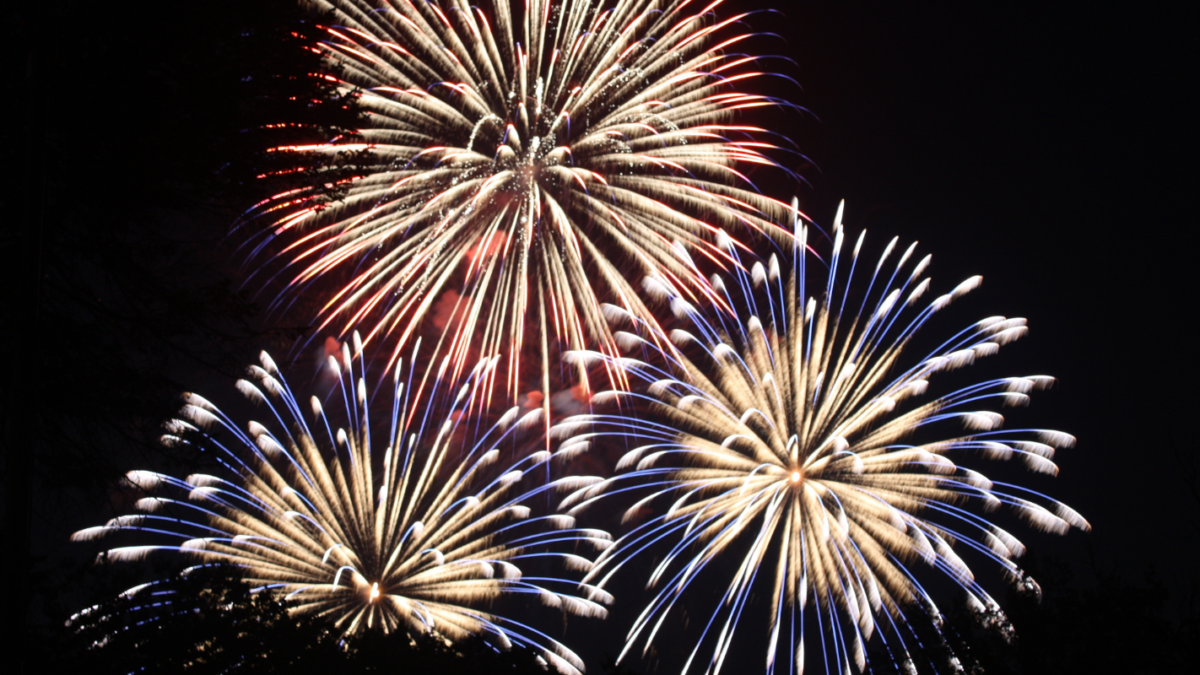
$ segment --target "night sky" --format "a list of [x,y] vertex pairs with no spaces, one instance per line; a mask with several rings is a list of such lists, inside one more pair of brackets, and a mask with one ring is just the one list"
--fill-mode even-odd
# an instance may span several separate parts
[[1059,454],[1062,470],[1052,492],[1089,517],[1094,533],[1046,543],[1049,550],[1079,559],[1090,544],[1105,563],[1135,574],[1151,562],[1168,576],[1193,573],[1199,505],[1186,492],[1171,446],[1196,452],[1192,420],[1194,360],[1178,352],[1193,304],[1186,250],[1196,218],[1182,207],[1186,186],[1196,175],[1185,156],[1195,139],[1194,126],[1184,126],[1195,37],[1181,37],[1177,18],[1151,8],[1052,7],[1071,3],[904,3],[851,1],[794,5],[787,9],[787,49],[804,90],[795,100],[821,120],[802,119],[786,127],[818,168],[804,172],[813,187],[800,190],[802,207],[827,222],[837,200],[847,199],[847,221],[879,235],[918,239],[934,256],[933,278],[951,284],[974,273],[985,276],[981,296],[970,301],[976,311],[1028,317],[1032,331],[1004,367],[1052,373],[1060,387],[1031,405],[1039,424],[1054,424],[1080,438],[1077,448]]
[[[1181,13],[1161,4],[1094,7],[1081,3],[743,0],[735,6],[764,11],[747,20],[751,29],[777,34],[756,39],[754,50],[787,58],[762,63],[799,83],[778,79],[769,91],[804,109],[757,112],[748,118],[792,138],[803,156],[779,157],[805,181],[803,185],[766,170],[752,174],[760,188],[782,199],[796,194],[804,211],[821,225],[831,222],[839,200],[846,199],[846,222],[852,231],[865,227],[876,246],[896,235],[933,255],[934,292],[943,292],[971,274],[983,274],[984,284],[954,316],[967,321],[993,314],[1028,317],[1031,333],[988,364],[1002,374],[1050,373],[1060,379],[1055,390],[1038,395],[1019,419],[1077,435],[1078,445],[1059,454],[1060,476],[1030,481],[1088,517],[1094,532],[1057,538],[1019,531],[1035,551],[1068,559],[1082,578],[1090,565],[1138,579],[1150,566],[1179,589],[1197,584],[1195,550],[1200,528],[1200,505],[1191,495],[1175,452],[1196,456],[1194,339],[1188,326],[1196,306],[1192,241],[1197,216],[1183,205],[1196,177],[1191,157],[1195,143],[1195,39]],[[79,121],[96,142],[72,147],[86,170],[145,172],[144,162],[163,161],[164,171],[196,172],[188,157],[211,163],[212,147],[192,147],[177,127],[170,146],[146,134],[161,127],[162,100],[178,100],[196,66],[172,69],[171,36],[237,23],[207,14],[203,4],[117,3],[99,22],[112,42],[54,69],[48,102],[58,125],[69,115],[95,115],[105,122]],[[175,206],[150,220],[169,230],[207,233],[247,204]],[[107,505],[72,503],[75,510],[38,531],[34,542],[52,555],[69,555],[60,543],[72,529],[108,518]],[[42,19],[44,44],[86,33],[97,12],[66,3]],[[173,362],[173,379],[229,390],[232,382],[196,364]],[[236,102],[200,91],[189,97],[188,119],[201,120]],[[113,195],[105,208],[119,209],[122,200],[156,199],[132,183]],[[65,189],[49,193],[47,202],[66,209],[90,193]],[[20,199],[6,191],[7,211]],[[19,328],[5,324],[6,341]]]

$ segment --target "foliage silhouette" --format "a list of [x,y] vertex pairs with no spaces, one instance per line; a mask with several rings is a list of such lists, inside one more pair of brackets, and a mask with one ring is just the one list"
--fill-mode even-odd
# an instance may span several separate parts
[[520,647],[498,652],[479,638],[454,645],[433,634],[415,636],[369,632],[346,640],[325,619],[294,616],[288,612],[288,601],[268,589],[255,592],[229,569],[216,567],[177,577],[129,597],[118,597],[100,603],[72,620],[71,629],[45,665],[62,672],[78,668],[97,673],[242,673],[263,674],[412,672],[445,675],[482,675],[486,673],[539,674],[547,672],[535,653]]
[[[1141,674],[1183,672],[1191,661],[1200,636],[1195,588],[1188,599],[1176,595],[1149,569],[1142,584],[1134,583],[1116,573],[1096,571],[1094,584],[1082,587],[1075,583],[1073,572],[1064,562],[1051,558],[1039,559],[1031,555],[1024,562],[1026,570],[1041,586],[1024,581],[1013,585],[1003,606],[1006,614],[973,611],[961,601],[948,611],[939,625],[915,622],[912,626],[922,647],[911,654],[918,673],[957,673],[1000,675],[1048,675],[1072,672]],[[877,674],[904,672],[883,658],[871,661]]]

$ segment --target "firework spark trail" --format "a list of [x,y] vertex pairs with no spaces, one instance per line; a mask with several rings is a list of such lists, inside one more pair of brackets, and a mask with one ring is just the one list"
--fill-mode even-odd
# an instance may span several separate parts
[[[738,311],[733,317],[698,309],[665,279],[649,278],[646,289],[664,295],[691,330],[673,330],[669,338],[696,359],[658,347],[668,338],[657,327],[627,313],[610,311],[634,330],[615,333],[624,348],[650,355],[644,360],[592,352],[573,352],[576,363],[620,366],[642,389],[600,393],[596,402],[618,400],[648,409],[646,417],[600,413],[567,418],[553,432],[584,448],[598,436],[634,437],[646,443],[622,457],[617,470],[633,470],[572,493],[560,506],[573,516],[610,493],[641,489],[650,493],[626,512],[627,519],[648,508],[658,515],[630,532],[599,557],[585,579],[603,587],[621,567],[657,543],[671,546],[648,580],[659,589],[631,628],[623,656],[641,639],[647,650],[671,610],[706,566],[729,555],[743,556],[683,669],[688,671],[704,643],[714,646],[704,672],[720,672],[753,588],[771,584],[766,670],[773,673],[782,653],[785,672],[804,671],[806,622],[817,621],[822,643],[808,657],[834,671],[866,667],[865,642],[877,634],[894,660],[910,667],[905,612],[920,611],[938,618],[938,609],[909,569],[921,560],[961,587],[974,607],[1000,611],[959,554],[964,549],[998,563],[1008,576],[1032,583],[1014,563],[1025,548],[1016,538],[977,513],[1006,505],[1038,529],[1059,533],[1089,524],[1071,508],[1022,487],[998,483],[957,463],[967,458],[1020,459],[1032,470],[1055,475],[1054,450],[1075,443],[1067,433],[1033,429],[1002,430],[1002,415],[976,406],[1028,404],[1030,391],[1051,385],[1049,376],[1007,377],[967,386],[925,403],[907,401],[924,395],[932,375],[971,364],[1026,333],[1025,320],[991,316],[962,330],[923,359],[909,360],[905,351],[917,331],[938,311],[980,284],[976,276],[917,310],[930,281],[922,275],[931,258],[912,263],[915,243],[898,256],[894,239],[874,267],[859,259],[862,235],[847,256],[844,229],[835,223],[833,252],[824,279],[802,252],[809,232],[797,222],[795,251],[787,279],[776,257],[746,265],[730,287],[714,277],[713,284]],[[920,428],[942,429],[948,424],[962,425],[967,433],[914,444],[905,441]],[[857,311],[846,290],[862,273],[871,277]]]
[[[523,581],[519,563],[532,558],[556,558],[568,569],[587,571],[592,562],[558,547],[588,545],[602,550],[613,543],[605,532],[574,528],[574,519],[563,514],[532,518],[524,502],[544,491],[575,488],[593,479],[567,478],[522,492],[519,485],[540,475],[549,453],[537,451],[499,472],[500,444],[521,429],[538,426],[539,409],[518,419],[519,408],[510,409],[494,425],[471,436],[476,423],[462,412],[484,393],[483,384],[497,359],[488,359],[460,380],[447,376],[447,360],[430,383],[403,376],[403,362],[396,365],[389,427],[371,425],[361,341],[354,334],[355,356],[346,345],[339,359],[330,356],[330,367],[339,374],[339,392],[346,405],[344,417],[328,415],[317,397],[311,398],[311,424],[267,353],[237,389],[272,413],[270,423],[248,422],[249,435],[209,401],[189,393],[179,419],[169,422],[165,443],[210,451],[232,474],[226,477],[197,474],[180,479],[148,471],[130,471],[128,480],[155,495],[137,501],[138,512],[76,533],[72,538],[84,542],[127,530],[181,539],[183,543],[124,546],[99,554],[109,560],[138,560],[157,550],[176,551],[202,563],[234,565],[253,586],[276,589],[294,602],[292,611],[326,617],[347,634],[365,630],[435,632],[453,641],[480,634],[502,648],[514,643],[531,646],[560,671],[582,671],[580,659],[560,643],[485,608],[505,594],[534,594],[545,604],[576,615],[603,617],[611,595],[590,587],[586,598],[574,596],[575,581],[554,578]],[[453,400],[452,410],[442,418],[431,413],[439,400]],[[381,439],[388,444],[381,457],[371,448]],[[217,435],[234,437],[227,446]]]
[[316,0],[311,4],[335,18],[321,47],[343,92],[358,91],[368,121],[355,138],[277,149],[303,154],[316,165],[346,153],[361,152],[362,175],[344,185],[345,199],[322,206],[322,187],[284,193],[248,211],[246,218],[267,241],[257,241],[255,251],[273,251],[289,284],[276,303],[295,297],[336,271],[348,279],[320,309],[320,325],[345,333],[362,326],[368,343],[392,335],[388,348],[396,359],[444,291],[462,291],[441,340],[458,365],[473,348],[485,356],[506,355],[498,369],[511,395],[518,395],[521,348],[528,337],[540,352],[543,404],[549,422],[551,352],[559,345],[578,350],[595,343],[606,355],[618,353],[598,298],[602,295],[651,325],[655,322],[629,282],[650,273],[672,280],[686,297],[722,301],[679,252],[687,249],[727,269],[731,256],[712,241],[720,229],[786,240],[788,205],[758,194],[743,173],[746,167],[775,165],[765,130],[732,122],[740,110],[783,103],[738,88],[769,73],[754,70],[756,59],[732,51],[751,36],[735,32],[742,15],[714,18],[721,0],[703,6],[689,0],[530,0],[515,9],[507,0],[373,3],[351,0]]

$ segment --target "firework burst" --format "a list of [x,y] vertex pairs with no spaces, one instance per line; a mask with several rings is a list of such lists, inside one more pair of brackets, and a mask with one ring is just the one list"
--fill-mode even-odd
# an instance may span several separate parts
[[[933,375],[968,365],[1025,334],[1025,319],[992,317],[968,326],[919,360],[905,353],[917,332],[935,313],[980,284],[976,276],[922,307],[929,256],[914,263],[914,245],[898,255],[894,239],[874,266],[859,260],[862,235],[849,254],[843,253],[844,231],[838,224],[827,269],[815,268],[804,248],[808,230],[798,225],[791,272],[785,280],[777,257],[748,265],[731,286],[712,280],[735,315],[700,311],[664,278],[647,279],[646,289],[664,295],[688,330],[675,330],[668,336],[694,359],[658,347],[669,337],[629,314],[622,316],[634,331],[615,333],[626,348],[650,357],[644,360],[587,352],[572,355],[583,363],[607,362],[647,386],[642,392],[610,392],[597,396],[649,407],[647,416],[596,414],[567,419],[554,429],[572,447],[585,448],[593,436],[632,436],[646,443],[622,457],[617,468],[633,470],[571,494],[562,505],[572,515],[615,490],[649,490],[625,517],[648,511],[660,514],[628,533],[600,557],[586,579],[603,587],[619,568],[659,541],[672,544],[648,581],[658,591],[629,631],[626,653],[641,639],[647,648],[688,587],[716,560],[736,569],[683,669],[690,669],[703,643],[714,647],[704,672],[719,673],[754,589],[770,603],[757,620],[767,625],[766,667],[801,673],[806,662],[804,634],[821,635],[819,650],[808,656],[838,671],[866,667],[865,642],[876,634],[895,661],[911,666],[905,612],[919,611],[938,617],[938,608],[914,576],[915,562],[931,566],[961,587],[975,608],[999,609],[959,554],[964,551],[996,561],[1008,575],[1025,579],[1014,562],[1025,549],[1016,538],[979,514],[1007,506],[1040,530],[1059,533],[1089,526],[1073,509],[1019,486],[996,482],[957,463],[976,457],[1022,460],[1033,471],[1055,474],[1054,448],[1070,447],[1075,439],[1061,432],[1031,429],[1002,430],[1002,415],[976,406],[1026,405],[1031,391],[1051,385],[1050,376],[1011,377],[975,383],[921,404]],[[870,277],[860,301],[848,292],[857,274]]]
[[787,205],[759,194],[742,171],[756,165],[774,165],[764,130],[732,123],[737,111],[779,103],[739,89],[764,73],[755,70],[756,58],[732,52],[750,36],[735,31],[742,14],[719,20],[712,14],[722,0],[703,5],[684,0],[530,0],[515,8],[507,0],[373,3],[349,0],[311,2],[333,19],[321,48],[332,66],[328,77],[344,92],[358,91],[367,122],[356,134],[317,145],[284,147],[315,166],[352,152],[362,174],[342,185],[345,198],[326,204],[323,186],[275,195],[246,214],[259,233],[255,256],[270,252],[280,264],[273,273],[291,279],[277,302],[289,302],[319,279],[339,279],[320,309],[321,325],[344,333],[363,325],[366,343],[388,336],[394,359],[432,311],[438,312],[445,349],[460,364],[473,349],[485,356],[502,355],[510,394],[519,394],[522,344],[540,352],[541,387],[549,413],[550,365],[557,346],[583,350],[592,338],[605,354],[618,351],[601,310],[600,295],[650,324],[654,322],[630,282],[650,273],[671,279],[686,296],[720,302],[701,274],[682,262],[678,249],[727,265],[730,254],[712,243],[719,228],[755,236],[786,237]]
[[[573,518],[561,514],[533,518],[524,502],[544,490],[577,486],[580,479],[566,479],[522,492],[520,486],[538,474],[549,453],[536,452],[499,471],[500,447],[521,429],[537,425],[540,409],[519,418],[516,407],[482,430],[464,412],[480,392],[495,358],[481,364],[461,380],[431,376],[416,382],[398,363],[388,427],[372,429],[363,363],[346,345],[339,360],[331,356],[329,366],[340,374],[331,397],[345,401],[344,415],[328,414],[314,395],[309,422],[271,358],[265,354],[237,389],[270,411],[271,424],[248,423],[248,435],[212,403],[189,393],[179,419],[170,422],[163,442],[210,451],[231,476],[192,475],[183,480],[148,471],[130,471],[128,481],[155,494],[137,501],[138,512],[74,534],[74,540],[91,540],[127,530],[184,540],[180,543],[116,547],[99,555],[108,560],[137,560],[157,550],[177,551],[202,564],[232,565],[255,587],[275,589],[291,600],[292,611],[326,618],[347,635],[363,630],[433,632],[453,641],[480,634],[502,648],[514,643],[531,646],[564,673],[583,669],[580,660],[561,644],[524,625],[485,609],[503,594],[534,594],[546,604],[576,615],[604,616],[608,593],[592,588],[587,599],[552,588],[575,589],[576,582],[553,578],[523,579],[519,564],[530,559],[558,559],[567,569],[590,570],[587,558],[555,549],[563,544],[611,546],[607,533],[575,528]],[[438,418],[430,411],[441,402],[451,402],[448,415]],[[381,438],[388,446],[381,454],[371,449]],[[361,356],[361,343],[355,334],[355,350]],[[219,437],[233,436],[227,446]]]

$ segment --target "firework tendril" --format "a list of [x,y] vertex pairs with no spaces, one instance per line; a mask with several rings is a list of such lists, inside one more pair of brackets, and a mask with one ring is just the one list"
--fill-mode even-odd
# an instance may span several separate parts
[[[1031,391],[1048,387],[1054,379],[1043,375],[986,380],[921,403],[932,377],[990,355],[1027,332],[1024,318],[990,317],[965,328],[921,359],[909,359],[906,349],[931,316],[981,283],[976,276],[922,307],[929,256],[914,263],[914,245],[899,253],[894,239],[875,265],[859,259],[863,236],[845,253],[845,231],[837,224],[829,266],[809,260],[807,227],[797,226],[790,271],[775,257],[747,264],[730,285],[712,279],[735,315],[697,309],[666,278],[647,278],[646,289],[665,298],[686,328],[663,335],[657,327],[614,309],[610,314],[631,328],[615,335],[631,355],[617,358],[594,351],[571,354],[578,363],[621,368],[641,389],[600,393],[597,398],[645,408],[645,415],[595,413],[563,420],[553,432],[581,451],[597,437],[635,438],[644,443],[623,456],[616,467],[627,472],[570,494],[561,507],[573,515],[615,492],[648,491],[626,514],[627,519],[648,511],[655,516],[633,529],[599,557],[585,579],[603,588],[623,565],[658,550],[666,551],[649,576],[656,593],[632,626],[623,656],[641,640],[647,649],[690,585],[716,561],[732,573],[718,608],[708,618],[682,671],[691,669],[704,643],[713,649],[703,672],[719,673],[754,592],[768,603],[758,621],[767,626],[766,671],[802,672],[807,658],[836,671],[866,668],[866,642],[875,634],[894,661],[912,669],[908,641],[915,639],[905,612],[925,612],[937,623],[938,609],[915,575],[918,562],[936,569],[961,588],[974,608],[1000,612],[961,555],[995,561],[1010,578],[1033,584],[1014,562],[1025,549],[1016,538],[980,514],[1007,507],[1041,530],[1058,533],[1089,524],[1073,509],[1020,486],[996,482],[959,463],[974,458],[1017,459],[1036,472],[1055,474],[1054,449],[1073,446],[1074,438],[1061,432],[1033,429],[1002,430],[1003,416],[980,406],[1026,406]],[[806,655],[804,635],[821,635],[818,651]],[[859,275],[869,277],[864,291],[848,291]],[[679,351],[660,348],[669,336]]]

